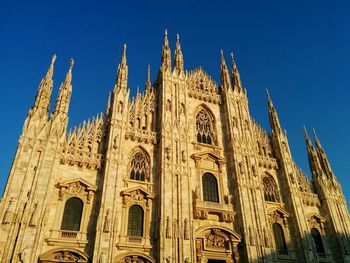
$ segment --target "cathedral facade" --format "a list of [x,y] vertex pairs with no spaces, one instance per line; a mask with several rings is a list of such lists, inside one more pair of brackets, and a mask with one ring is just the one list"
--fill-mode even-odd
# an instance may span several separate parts
[[227,67],[223,52],[221,56],[220,74],[221,84],[217,83],[201,68],[186,72],[178,36],[173,60],[166,33],[165,35],[158,77],[152,84],[149,71],[144,91],[131,98],[127,85],[128,70],[125,46],[118,68],[115,86],[109,97],[105,112],[67,132],[68,114],[72,89],[72,59],[66,78],[60,87],[53,112],[49,113],[55,57],[40,84],[34,103],[25,121],[0,207],[0,262],[44,263],[63,262],[129,263],[182,262],[187,263],[308,262],[350,262],[350,223],[346,202],[340,185],[333,173],[325,152],[315,132],[315,143],[313,145],[305,129],[305,138],[312,176],[310,180],[297,166],[291,155],[286,132],[282,129],[276,110],[268,93],[267,98],[271,132],[266,132],[254,121],[249,112],[247,94],[243,87],[233,56],[231,70]]

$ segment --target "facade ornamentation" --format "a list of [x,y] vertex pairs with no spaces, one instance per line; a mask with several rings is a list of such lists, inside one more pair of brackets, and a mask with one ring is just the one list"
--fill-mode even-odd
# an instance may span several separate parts
[[235,60],[231,54],[231,68],[227,66],[224,51],[220,58],[220,83],[215,82],[201,67],[187,71],[178,35],[173,55],[166,31],[162,49],[161,64],[157,78],[152,82],[149,66],[144,89],[131,98],[128,86],[128,68],[125,44],[117,71],[115,85],[109,96],[105,112],[69,130],[68,119],[73,77],[73,59],[60,87],[54,107],[50,107],[53,79],[55,56],[40,84],[33,104],[24,123],[17,150],[0,206],[0,263],[16,262],[29,263],[80,262],[147,263],[182,262],[211,263],[268,262],[349,263],[350,248],[349,241],[350,226],[349,215],[344,195],[319,139],[314,130],[315,144],[311,141],[305,128],[304,134],[312,178],[308,178],[293,160],[287,137],[270,96],[267,91],[267,106],[271,129],[267,132],[254,120],[249,111],[247,92],[243,87]]

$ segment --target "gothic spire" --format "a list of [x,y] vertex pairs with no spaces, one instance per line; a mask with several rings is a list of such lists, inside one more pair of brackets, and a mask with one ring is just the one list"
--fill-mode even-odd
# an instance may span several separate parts
[[175,70],[179,73],[183,72],[184,70],[184,64],[183,55],[181,49],[180,41],[179,38],[179,34],[177,34],[177,36],[176,47],[174,56]]
[[72,79],[72,69],[74,64],[74,60],[71,58],[70,62],[70,66],[65,78],[64,82],[62,83],[60,87],[58,96],[57,96],[55,108],[53,114],[53,116],[57,116],[59,113],[68,114],[71,93],[72,91],[72,87],[71,83]]
[[236,90],[236,88],[239,93],[242,89],[242,85],[239,72],[238,71],[236,64],[234,60],[234,56],[232,52],[231,55],[232,71],[233,89]]
[[128,89],[127,88],[128,73],[128,69],[126,57],[126,44],[124,44],[123,48],[123,52],[122,56],[121,61],[118,66],[116,81],[115,91],[124,90]]
[[267,89],[266,88],[266,93],[268,101],[268,105],[269,115],[270,124],[272,131],[276,134],[280,134],[282,131],[280,123],[277,112],[274,106],[269,93]]
[[228,90],[231,86],[230,76],[229,73],[224,56],[222,48],[220,51],[221,53],[221,60],[220,71],[220,75],[221,79],[222,87],[224,90]]
[[161,69],[161,70],[166,71],[171,69],[171,51],[169,45],[169,43],[167,35],[167,29],[165,29],[164,43],[162,49]]
[[146,84],[146,91],[151,89],[151,82],[150,69],[150,65],[148,65],[147,77]]
[[37,93],[34,104],[34,108],[36,109],[40,108],[44,109],[48,112],[49,111],[49,107],[51,95],[53,84],[53,80],[52,80],[54,69],[54,65],[56,58],[56,57],[55,53],[52,57],[51,63],[44,78],[41,80]]
[[323,178],[324,173],[320,163],[320,161],[316,151],[309,137],[306,129],[304,125],[304,138],[305,138],[308,155],[308,159],[311,172],[314,177],[321,177]]
[[319,158],[323,168],[326,174],[332,176],[333,174],[328,158],[317,136],[315,129],[312,129],[314,136],[315,140],[316,148],[318,155]]

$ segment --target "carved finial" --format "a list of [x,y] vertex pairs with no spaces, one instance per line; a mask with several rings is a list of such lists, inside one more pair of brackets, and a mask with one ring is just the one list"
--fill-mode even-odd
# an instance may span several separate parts
[[55,53],[52,57],[51,64],[51,66],[53,66],[57,57]]
[[127,46],[126,43],[124,43],[123,48],[123,54],[122,59],[125,59],[126,61],[126,50]]
[[312,128],[312,131],[314,135],[315,141],[319,141],[315,130],[316,129]]
[[123,49],[123,51],[121,61],[118,66],[115,90],[126,90],[127,86],[128,70],[126,55],[126,50],[127,46],[124,42]]
[[221,79],[222,87],[224,90],[229,90],[229,89],[231,86],[231,82],[229,73],[224,56],[224,53],[222,49],[220,49],[221,59],[220,71],[220,75]]
[[175,62],[175,70],[178,72],[176,73],[180,73],[184,71],[184,64],[183,57],[182,53],[181,48],[179,37],[179,34],[175,35],[177,36],[176,46],[174,58]]
[[232,74],[234,89],[237,88],[239,92],[240,91],[242,90],[242,85],[239,72],[238,71],[234,58],[233,52],[231,52],[231,62],[232,70]]
[[170,51],[168,39],[167,35],[167,29],[165,29],[164,44],[163,43],[162,54],[161,67],[163,70],[167,70],[171,68],[171,51]]
[[148,65],[147,75],[146,86],[146,90],[149,90],[151,87],[151,82],[150,69],[150,65]]

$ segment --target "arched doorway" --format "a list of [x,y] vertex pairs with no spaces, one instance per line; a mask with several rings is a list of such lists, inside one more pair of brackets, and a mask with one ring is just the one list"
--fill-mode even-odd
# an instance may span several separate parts
[[239,259],[239,255],[237,245],[241,242],[241,237],[236,233],[232,230],[220,227],[214,228],[210,227],[197,231],[196,244],[196,254],[197,262],[204,263],[237,263]]
[[57,250],[52,250],[45,253],[39,257],[39,263],[87,263],[88,261],[88,257],[85,253],[75,249],[55,249]]

